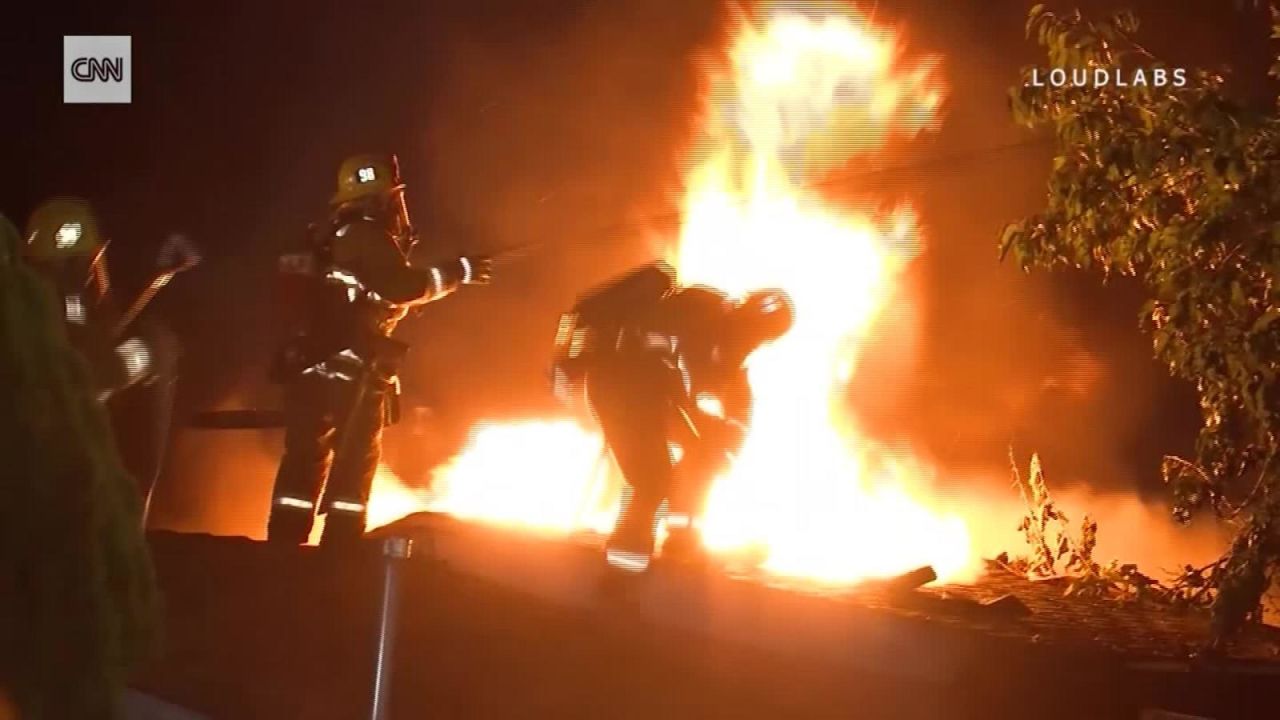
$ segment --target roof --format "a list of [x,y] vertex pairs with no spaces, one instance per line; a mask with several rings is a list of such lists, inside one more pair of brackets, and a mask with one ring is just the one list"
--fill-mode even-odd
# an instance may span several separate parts
[[[1069,578],[1030,580],[991,562],[982,578],[969,584],[925,585],[910,592],[894,591],[892,581],[850,588],[818,589],[804,583],[755,577],[749,579],[800,593],[812,593],[938,624],[1030,644],[1111,653],[1133,663],[1147,663],[1153,667],[1192,660],[1208,642],[1210,617],[1208,610],[1165,606],[1152,601],[1131,601],[1067,594]],[[1262,672],[1280,671],[1280,627],[1252,623],[1225,649],[1223,660],[1242,670],[1241,664],[1257,664]]]
[[[1239,710],[1274,698],[1275,677],[1150,666],[1206,632],[1205,618],[1061,597],[1061,589],[995,572],[976,585],[898,592],[883,584],[830,593],[695,568],[670,566],[627,579],[605,572],[598,552],[588,544],[473,525],[444,517],[423,515],[383,531],[414,537],[416,550],[403,573],[400,637],[393,701],[397,715],[447,717],[950,717],[1015,718],[1034,705],[1038,719],[1133,717],[1152,707],[1215,718],[1249,716]],[[244,539],[152,533],[152,545],[168,611],[165,654],[140,680],[139,688],[215,717],[347,718],[366,713],[382,578],[376,543],[357,556],[335,556],[310,548],[282,548]],[[981,604],[1012,591],[1032,612],[1019,616],[1016,606]],[[1280,663],[1255,656],[1249,667],[1275,669]],[[1275,634],[1267,629],[1248,642],[1267,643]]]
[[[1066,595],[1067,579],[1031,580],[1012,573],[997,563],[989,562],[986,573],[974,583],[918,586],[911,581],[904,588],[893,581],[873,582],[851,587],[827,587],[755,573],[733,573],[733,579],[801,595],[814,596],[959,630],[1046,648],[1113,655],[1127,662],[1149,664],[1152,668],[1190,660],[1209,640],[1209,612],[1196,609],[1177,609],[1150,602],[1123,602],[1111,599]],[[1280,672],[1280,627],[1256,624],[1248,626],[1224,652],[1223,660],[1230,661],[1237,670],[1253,663],[1260,672]],[[511,532],[495,529],[465,528],[455,520],[424,513],[396,525],[410,534],[435,531],[469,534]]]

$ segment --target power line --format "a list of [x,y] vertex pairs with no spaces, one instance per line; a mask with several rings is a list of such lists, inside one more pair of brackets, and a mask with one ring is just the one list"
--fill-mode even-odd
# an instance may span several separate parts
[[[815,189],[836,186],[842,183],[864,178],[901,173],[907,173],[961,166],[982,159],[1015,151],[1053,146],[1055,139],[1051,137],[1038,137],[1025,140],[946,154],[919,161],[871,169],[838,173],[817,182],[803,185],[804,188]],[[676,210],[662,213],[652,214],[602,227],[593,233],[594,236],[616,233],[649,223],[655,224],[679,219],[683,211]]]
[[937,169],[948,167],[962,166],[976,160],[1017,150],[1052,146],[1056,140],[1050,137],[1041,137],[1016,142],[942,155],[918,162],[906,163],[879,168],[837,174],[818,182],[805,186],[812,188],[823,187],[858,178]]

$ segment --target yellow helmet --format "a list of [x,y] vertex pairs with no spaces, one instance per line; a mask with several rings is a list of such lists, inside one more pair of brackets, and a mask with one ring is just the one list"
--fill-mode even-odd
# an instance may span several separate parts
[[397,157],[393,155],[362,154],[350,157],[341,164],[338,175],[337,190],[331,200],[331,205],[339,205],[373,196],[385,194],[403,189]]
[[72,258],[91,257],[99,255],[105,244],[99,229],[97,214],[86,200],[73,197],[55,197],[37,207],[28,220],[25,235],[25,255],[34,261],[52,261]]

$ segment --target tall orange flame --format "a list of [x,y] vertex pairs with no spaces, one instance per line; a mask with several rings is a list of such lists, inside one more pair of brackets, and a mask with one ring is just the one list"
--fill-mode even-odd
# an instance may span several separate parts
[[[755,399],[754,421],[742,453],[712,489],[702,539],[711,551],[759,550],[765,570],[837,584],[895,574],[929,563],[943,580],[960,580],[978,567],[967,529],[960,517],[943,513],[927,493],[928,467],[914,459],[893,454],[862,434],[847,412],[846,392],[885,305],[904,301],[899,279],[919,250],[919,230],[908,207],[879,219],[834,206],[812,187],[831,170],[882,148],[892,135],[911,137],[932,126],[943,94],[926,64],[903,69],[895,37],[876,31],[852,11],[830,11],[818,17],[767,7],[759,23],[743,20],[725,66],[713,72],[696,163],[686,176],[682,230],[670,258],[685,282],[713,285],[735,296],[763,287],[785,288],[797,305],[794,329],[750,358],[748,368]],[[601,468],[601,443],[596,433],[566,420],[482,426],[455,460],[437,473],[437,493],[426,505],[472,519],[561,532],[609,529],[617,501]],[[370,520],[377,525],[406,508],[402,504]]]

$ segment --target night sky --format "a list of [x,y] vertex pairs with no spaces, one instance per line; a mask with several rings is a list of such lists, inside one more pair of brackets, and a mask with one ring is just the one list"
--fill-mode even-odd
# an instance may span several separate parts
[[[143,280],[159,243],[171,232],[187,233],[206,250],[207,263],[175,283],[156,304],[187,345],[180,403],[185,411],[223,406],[277,407],[279,398],[262,376],[283,330],[273,280],[274,256],[296,244],[308,223],[322,218],[340,160],[351,153],[389,151],[400,154],[412,214],[433,249],[443,256],[544,242],[535,254],[507,267],[491,288],[461,293],[403,323],[402,334],[416,343],[405,382],[407,404],[437,407],[436,454],[446,456],[476,419],[545,413],[555,407],[543,378],[558,314],[579,291],[651,255],[655,239],[671,233],[679,154],[693,134],[697,54],[723,45],[726,15],[720,3],[685,0],[443,0],[436,2],[288,3],[43,3],[0,22],[0,83],[5,97],[0,210],[20,224],[34,204],[50,194],[83,194],[97,203],[113,242],[110,253],[119,290],[127,299]],[[1122,283],[1103,289],[1094,277],[1026,276],[995,259],[1001,226],[1042,205],[1049,150],[1044,144],[1007,147],[1033,138],[1011,124],[1003,92],[1042,53],[1022,36],[1028,1],[878,2],[875,17],[905,31],[907,56],[939,55],[950,94],[942,130],[895,151],[884,166],[854,167],[832,193],[916,201],[928,246],[911,278],[924,295],[920,362],[906,382],[876,383],[895,360],[871,355],[852,395],[877,435],[910,445],[958,477],[1004,465],[1007,444],[1040,452],[1058,481],[1159,493],[1158,457],[1189,448],[1196,421],[1193,395],[1150,361],[1149,341],[1137,332],[1138,293]],[[176,527],[258,534],[280,438],[182,434],[168,485],[157,499],[157,521]],[[1262,10],[1234,11],[1229,2],[1130,2],[1144,23],[1142,42],[1174,66],[1233,65],[1240,80],[1233,88],[1249,101],[1266,101],[1267,30]],[[127,34],[133,37],[133,104],[118,106],[63,106],[61,100],[62,34]],[[392,462],[411,463],[391,439]],[[1114,8],[1114,3],[1088,2],[1086,11]],[[228,462],[241,449],[257,460]],[[896,331],[890,316],[880,332]]]

